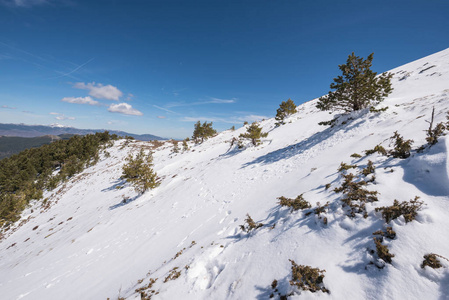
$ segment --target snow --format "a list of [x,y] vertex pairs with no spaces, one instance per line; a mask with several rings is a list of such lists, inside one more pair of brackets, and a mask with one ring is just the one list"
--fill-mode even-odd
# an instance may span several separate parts
[[[226,131],[200,145],[190,144],[191,151],[172,155],[169,143],[154,152],[155,170],[163,181],[159,187],[140,196],[127,184],[121,189],[121,168],[128,153],[149,145],[145,142],[134,142],[123,148],[123,139],[107,150],[111,155],[45,195],[51,205],[46,210],[37,202],[23,213],[22,220],[29,220],[0,242],[0,293],[3,299],[116,299],[120,296],[130,299],[141,299],[135,289],[148,285],[150,278],[158,279],[152,288],[159,293],[151,299],[267,299],[273,291],[270,286],[274,279],[278,280],[278,291],[283,294],[290,292],[291,266],[289,260],[325,270],[324,284],[331,294],[299,292],[290,299],[449,299],[449,262],[440,259],[445,269],[419,268],[425,254],[435,253],[449,258],[449,164],[447,156],[449,137],[444,137],[434,146],[404,160],[375,154],[360,158],[349,157],[354,153],[361,154],[379,144],[390,150],[392,145],[389,139],[396,130],[405,138],[414,140],[414,150],[425,143],[425,133],[433,106],[436,113],[435,123],[444,121],[449,107],[449,49],[440,52],[392,70],[394,92],[377,108],[389,107],[385,112],[371,113],[367,110],[342,116],[335,127],[321,126],[317,122],[331,120],[336,115],[316,110],[314,99],[298,107],[298,113],[289,117],[285,125],[276,128],[274,118],[260,123],[269,134],[262,145],[241,150],[231,146],[229,141],[245,131],[245,127],[232,131]],[[340,200],[342,195],[332,191],[344,181],[337,171],[341,162],[357,164],[359,168],[347,171],[354,173],[367,165],[369,159],[374,162],[376,181],[366,189],[379,191],[379,201],[367,205],[368,217],[347,218]],[[413,199],[417,196],[426,203],[416,220],[407,224],[402,216],[386,224],[375,208]],[[395,256],[392,263],[380,270],[369,262],[381,263],[368,251],[375,248],[372,233],[389,225],[398,233],[396,239],[383,241]],[[312,205],[330,203],[326,213],[327,225],[314,214],[306,216],[306,211],[293,212],[278,205],[277,197],[284,196],[294,198],[301,193]],[[263,227],[248,233],[241,231],[247,213],[257,222],[265,223]],[[176,279],[163,282],[176,266],[181,275]],[[329,182],[332,188],[324,189]]]

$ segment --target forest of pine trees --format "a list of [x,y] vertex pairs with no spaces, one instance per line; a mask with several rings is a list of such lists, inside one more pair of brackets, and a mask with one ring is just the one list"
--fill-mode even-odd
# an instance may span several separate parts
[[[44,189],[53,189],[61,182],[74,175],[80,172],[87,166],[95,164],[99,158],[99,153],[103,146],[118,138],[116,135],[111,135],[107,132],[93,134],[84,136],[74,136],[68,140],[59,140],[47,145],[35,148],[25,150],[20,153],[4,159],[0,160],[0,227],[4,226],[17,221],[22,211],[31,200],[36,199],[41,199],[43,194]],[[52,175],[55,170],[60,170],[56,175]]]

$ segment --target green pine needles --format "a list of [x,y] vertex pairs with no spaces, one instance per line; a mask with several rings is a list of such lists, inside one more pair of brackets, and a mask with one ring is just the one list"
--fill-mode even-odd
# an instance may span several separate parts
[[149,189],[153,189],[160,185],[159,179],[156,173],[152,168],[153,164],[153,159],[151,151],[147,156],[141,148],[141,150],[135,157],[131,154],[127,157],[126,161],[127,163],[122,167],[123,173],[121,178],[125,180],[133,185],[136,191],[141,194]]
[[392,74],[384,73],[378,76],[376,72],[374,72],[370,69],[372,65],[373,53],[368,56],[366,60],[361,57],[356,56],[353,52],[348,58],[346,64],[338,65],[343,74],[333,79],[334,83],[331,83],[330,88],[335,91],[332,91],[318,100],[317,108],[321,110],[343,110],[346,112],[357,111],[376,104],[380,103],[384,98],[390,94],[392,90],[391,83]]
[[210,137],[216,136],[217,132],[212,126],[212,122],[209,123],[205,122],[202,125],[200,121],[198,121],[194,126],[194,131],[192,137],[195,143],[202,143]]
[[286,100],[288,101],[283,101],[278,109],[275,118],[276,122],[277,120],[276,126],[284,125],[284,119],[289,116],[295,113],[296,113],[296,104],[290,99]]
[[262,132],[262,128],[259,126],[257,122],[253,122],[247,129],[247,132],[243,134],[240,134],[240,138],[249,139],[254,146],[257,146],[261,144],[261,138],[264,138],[268,136],[268,133],[264,132]]
[[25,150],[8,158],[0,160],[0,227],[11,225],[11,224],[20,219],[20,215],[32,199],[42,199],[44,190],[51,190],[57,187],[61,183],[66,181],[73,176],[81,172],[87,167],[95,164],[100,158],[100,152],[113,145],[113,140],[118,139],[117,135],[111,135],[106,131],[103,133],[99,133],[82,136],[76,135],[68,140],[58,140],[38,148],[33,148]]

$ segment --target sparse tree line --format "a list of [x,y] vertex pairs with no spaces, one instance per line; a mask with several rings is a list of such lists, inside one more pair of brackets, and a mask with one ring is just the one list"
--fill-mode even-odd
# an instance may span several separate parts
[[[343,74],[336,77],[330,87],[332,91],[319,99],[316,107],[321,110],[330,110],[334,111],[341,110],[348,112],[360,110],[369,107],[374,112],[379,112],[384,110],[376,110],[372,106],[379,103],[392,92],[391,82],[392,74],[388,73],[384,73],[380,75],[370,69],[372,65],[373,53],[369,55],[366,59],[356,56],[353,52],[348,58],[346,64],[338,65]],[[247,132],[239,136],[239,139],[235,138],[231,141],[232,145],[237,142],[239,148],[243,148],[243,144],[242,140],[246,139],[250,140],[252,145],[256,146],[260,144],[260,139],[266,137],[269,133],[263,133],[257,122],[253,122],[247,129]],[[285,120],[291,115],[297,112],[297,107],[293,100],[289,99],[282,102],[276,112],[275,120],[276,120],[275,126],[278,127],[285,124]],[[192,138],[195,143],[201,143],[217,134],[212,127],[212,122],[203,124],[199,121],[195,124]],[[331,125],[335,120],[327,122],[322,122],[323,125]],[[234,125],[230,130],[235,130]],[[245,121],[244,126],[249,124]]]

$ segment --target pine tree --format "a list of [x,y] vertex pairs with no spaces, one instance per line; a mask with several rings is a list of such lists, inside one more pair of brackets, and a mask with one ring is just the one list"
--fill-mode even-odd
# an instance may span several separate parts
[[194,131],[192,137],[192,138],[195,142],[196,143],[201,143],[208,138],[213,136],[217,133],[215,129],[213,129],[212,124],[212,122],[208,123],[205,121],[202,125],[200,121],[198,121],[194,126]]
[[257,122],[253,122],[247,129],[247,132],[244,134],[240,134],[240,138],[243,138],[250,139],[253,145],[256,146],[260,144],[261,142],[261,138],[267,137],[269,133],[263,132],[262,133],[262,128],[259,126]]
[[131,153],[126,159],[127,163],[123,166],[122,170],[123,170],[122,178],[125,179],[133,185],[135,189],[138,193],[144,193],[148,189],[153,189],[160,185],[157,175],[152,168],[153,164],[152,162],[153,160],[152,153],[147,154],[146,156],[142,148],[135,158]]
[[187,142],[188,138],[186,139],[184,139],[182,143],[183,151],[184,152],[189,150],[189,148]]
[[390,94],[392,90],[391,83],[392,74],[388,73],[384,73],[379,76],[369,68],[372,67],[373,53],[368,56],[366,60],[361,57],[355,56],[353,52],[348,58],[346,64],[338,65],[343,74],[333,79],[334,83],[331,83],[330,88],[334,90],[319,99],[317,106],[320,110],[343,110],[347,112],[356,111],[381,102],[384,98]]
[[296,104],[290,99],[286,100],[288,101],[284,101],[279,105],[281,106],[277,109],[277,113],[275,118],[278,122],[277,121],[276,126],[284,125],[284,119],[288,116],[292,114],[296,113]]
[[178,145],[178,141],[173,140],[173,153],[179,153],[179,149],[180,150]]

